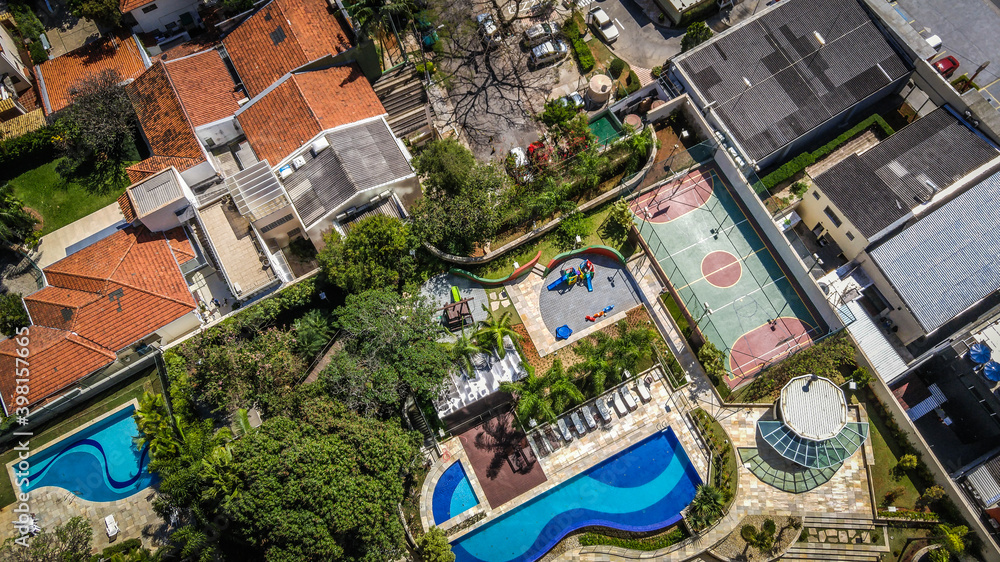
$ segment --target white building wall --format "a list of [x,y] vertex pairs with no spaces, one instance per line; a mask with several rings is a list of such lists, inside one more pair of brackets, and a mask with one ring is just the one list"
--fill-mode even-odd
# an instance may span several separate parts
[[[137,22],[137,25],[133,27],[133,32],[140,33],[144,32],[149,33],[159,32],[160,34],[171,35],[178,33],[182,30],[179,21],[181,14],[185,12],[190,12],[197,23],[202,22],[197,12],[198,0],[157,0],[152,3],[134,10],[130,12]],[[171,27],[167,27],[171,24],[176,24]]]
[[17,45],[6,28],[0,25],[0,47],[2,47],[2,53],[0,53],[0,74],[7,73],[15,84],[15,91],[20,93],[30,88],[31,85],[28,71],[18,54]]
[[243,134],[242,130],[235,118],[231,118],[226,119],[203,125],[195,129],[196,134],[202,144],[209,147],[224,144],[236,139]]
[[177,319],[156,331],[156,332],[162,339],[160,343],[161,347],[199,328],[201,323],[193,309],[192,311]]

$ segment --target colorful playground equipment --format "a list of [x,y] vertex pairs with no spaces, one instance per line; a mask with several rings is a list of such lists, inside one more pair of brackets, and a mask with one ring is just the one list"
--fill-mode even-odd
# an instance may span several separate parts
[[600,318],[608,314],[614,308],[614,304],[606,307],[601,311],[597,313],[592,316],[587,316],[584,318],[588,321],[595,322]]
[[593,263],[589,260],[584,260],[581,264],[579,268],[571,267],[562,269],[560,277],[547,286],[548,290],[555,290],[564,282],[571,286],[582,279],[585,280],[587,288],[589,292],[593,292],[592,280],[595,270]]
[[568,325],[564,325],[556,328],[556,335],[557,339],[568,339],[572,335],[573,331]]

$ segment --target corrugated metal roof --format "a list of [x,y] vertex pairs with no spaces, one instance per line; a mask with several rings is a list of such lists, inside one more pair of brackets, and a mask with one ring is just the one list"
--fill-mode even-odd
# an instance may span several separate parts
[[932,384],[927,388],[932,395],[906,411],[908,417],[912,420],[917,420],[947,401],[947,399],[940,389],[936,384]]
[[892,346],[862,306],[856,301],[852,301],[841,307],[838,311],[847,328],[875,369],[877,374],[882,381],[888,384],[895,380],[907,370],[907,366],[900,355]]
[[[724,33],[678,58],[676,63],[707,103],[716,101],[716,112],[752,159],[760,160],[910,72],[908,64],[896,54],[856,0],[798,0],[782,3],[746,23]],[[822,45],[816,37],[816,32],[824,39]],[[743,78],[752,83],[748,89]]]
[[826,378],[806,374],[792,379],[782,388],[780,396],[780,407],[782,418],[785,424],[802,437],[810,439],[819,440],[831,438],[841,430],[847,422],[847,407],[843,391]]
[[871,250],[870,255],[926,332],[931,332],[1000,288],[1000,173],[996,173]]
[[967,475],[966,482],[970,487],[974,493],[974,495],[983,507],[990,507],[994,504],[1000,501],[1000,457],[996,457],[970,471]]
[[281,185],[272,171],[268,162],[264,160],[253,165],[232,176],[228,177],[226,181],[227,186],[241,214],[248,217],[252,220],[258,220],[277,210],[289,205],[289,201]]
[[172,170],[167,169],[129,188],[129,195],[138,217],[140,218],[168,204],[184,197],[183,193]]
[[336,210],[357,193],[404,178],[414,173],[384,120],[378,119],[334,130],[325,136],[330,145],[314,157],[308,148],[301,150],[299,154],[306,162],[282,182],[307,228],[332,211]]

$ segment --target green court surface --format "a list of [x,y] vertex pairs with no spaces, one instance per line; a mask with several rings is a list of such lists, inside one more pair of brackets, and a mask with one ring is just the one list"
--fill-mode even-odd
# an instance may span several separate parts
[[633,212],[637,215],[641,233],[704,336],[727,354],[729,374],[728,385],[732,388],[749,379],[767,365],[819,337],[820,327],[758,233],[754,224],[744,213],[714,167],[703,166],[674,181],[636,199],[632,204]]

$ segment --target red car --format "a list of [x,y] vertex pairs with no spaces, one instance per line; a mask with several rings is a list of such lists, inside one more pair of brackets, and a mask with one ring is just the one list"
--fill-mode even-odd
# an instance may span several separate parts
[[944,57],[933,63],[933,65],[938,72],[946,78],[950,78],[958,68],[960,65],[958,61],[955,57],[949,55],[949,56]]

